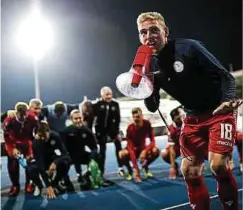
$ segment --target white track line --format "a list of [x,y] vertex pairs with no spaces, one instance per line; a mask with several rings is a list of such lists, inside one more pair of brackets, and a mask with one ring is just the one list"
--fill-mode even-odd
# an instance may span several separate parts
[[[184,206],[191,204],[188,202],[186,203],[185,203],[173,206],[161,209],[159,210],[167,210],[174,209]],[[219,197],[218,195],[213,195],[215,196],[210,196],[210,199],[213,199]],[[243,189],[241,188],[242,189],[238,189],[238,192],[242,191]]]

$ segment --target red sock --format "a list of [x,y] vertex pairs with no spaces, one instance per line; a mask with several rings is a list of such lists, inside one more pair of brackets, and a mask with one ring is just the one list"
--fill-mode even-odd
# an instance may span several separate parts
[[217,175],[215,177],[217,181],[218,185],[218,190],[217,188],[218,193],[221,203],[223,210],[238,210],[238,189],[236,181],[232,174],[231,170],[227,170],[226,172],[223,172],[223,174]]
[[187,186],[189,199],[192,209],[197,210],[210,210],[210,201],[209,194],[203,179],[202,174],[201,176],[194,178],[189,178],[185,179],[185,181]]

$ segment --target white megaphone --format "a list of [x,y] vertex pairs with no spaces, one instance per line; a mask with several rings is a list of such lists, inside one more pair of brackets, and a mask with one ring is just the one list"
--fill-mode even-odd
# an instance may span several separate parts
[[150,71],[150,65],[153,52],[152,48],[149,48],[151,47],[145,45],[141,45],[138,49],[132,66],[129,72],[123,73],[118,76],[116,80],[116,85],[119,91],[125,96],[137,99],[144,99],[148,97],[152,94],[153,90],[152,77],[149,77],[152,75]]

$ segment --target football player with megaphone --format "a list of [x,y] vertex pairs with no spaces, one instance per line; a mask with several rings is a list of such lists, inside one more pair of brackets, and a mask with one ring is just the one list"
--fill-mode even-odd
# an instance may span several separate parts
[[[202,172],[203,164],[205,159],[209,160],[211,170],[218,184],[218,193],[223,209],[230,209],[234,210],[238,209],[238,194],[236,181],[231,171],[228,166],[229,159],[233,150],[235,134],[236,123],[234,111],[243,101],[236,98],[235,83],[233,76],[222,65],[202,44],[195,40],[189,39],[176,39],[172,40],[168,39],[169,31],[163,16],[156,12],[149,12],[138,15],[137,22],[140,42],[144,46],[139,48],[135,61],[140,66],[139,70],[133,62],[132,70],[119,76],[116,82],[118,88],[124,95],[140,99],[145,99],[145,104],[148,110],[154,112],[158,109],[160,100],[159,89],[164,90],[184,106],[186,113],[180,138],[181,154],[183,158],[181,168],[187,188],[191,207],[195,210],[210,210],[210,201],[209,194],[203,179]],[[141,63],[137,56],[142,57],[141,51],[146,54],[146,59],[143,59],[144,63]],[[152,54],[148,49],[152,48]],[[134,81],[138,83],[135,86]]]

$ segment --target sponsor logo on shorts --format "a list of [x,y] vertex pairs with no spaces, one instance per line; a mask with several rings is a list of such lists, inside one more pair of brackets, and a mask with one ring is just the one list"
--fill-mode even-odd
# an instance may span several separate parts
[[229,206],[231,206],[233,203],[233,201],[231,200],[226,202],[225,203]]
[[232,142],[218,141],[217,140],[217,144],[228,146],[233,147],[233,143]]

